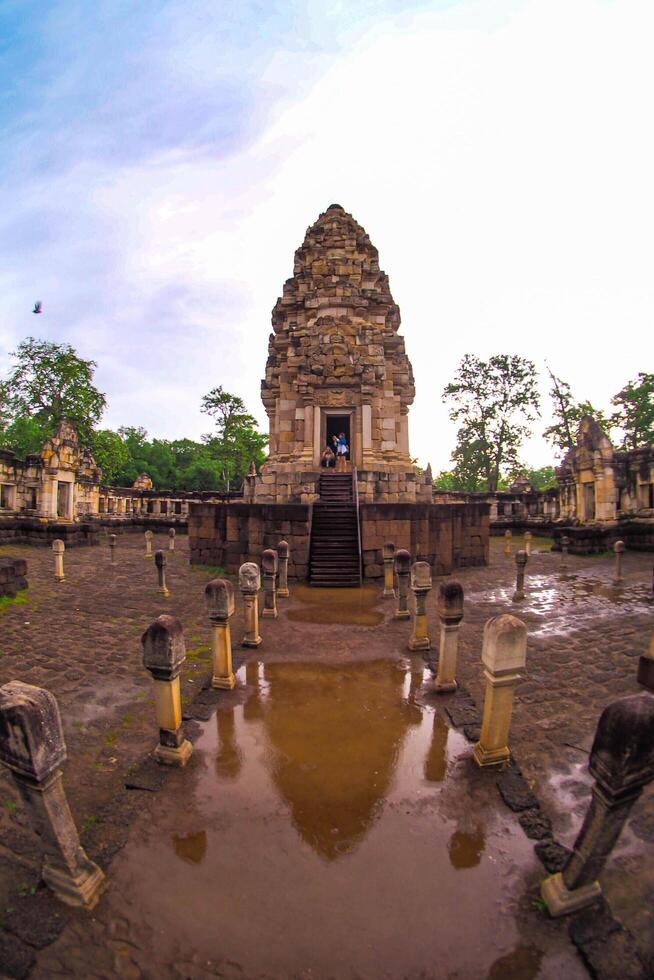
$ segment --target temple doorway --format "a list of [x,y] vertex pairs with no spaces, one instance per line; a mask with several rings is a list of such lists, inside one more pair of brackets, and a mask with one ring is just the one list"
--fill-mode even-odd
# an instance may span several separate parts
[[344,433],[347,440],[348,450],[347,458],[350,459],[352,454],[351,437],[351,417],[349,414],[339,415],[326,414],[326,429],[325,446],[328,446],[335,451],[334,436],[338,438],[341,433]]
[[57,485],[57,518],[67,520],[72,519],[71,494],[72,488],[72,484],[60,481]]

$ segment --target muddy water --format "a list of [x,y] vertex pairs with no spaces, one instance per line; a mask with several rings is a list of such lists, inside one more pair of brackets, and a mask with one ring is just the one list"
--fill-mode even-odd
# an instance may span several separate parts
[[380,607],[380,588],[376,586],[365,586],[361,588],[323,588],[317,589],[298,582],[293,588],[293,599],[301,604],[287,611],[286,616],[289,620],[297,622],[327,625],[335,624],[373,626],[383,622],[384,614]]
[[[537,870],[531,847],[511,813],[500,803],[493,779],[473,768],[470,745],[450,727],[431,693],[421,662],[406,659],[334,666],[311,663],[248,664],[239,671],[237,691],[226,697],[197,742],[190,770],[173,773],[151,823],[137,828],[112,867],[112,887],[97,917],[122,916],[130,921],[130,932],[153,976],[215,976],[345,978],[484,978],[585,977],[566,940],[533,911],[524,878]],[[203,972],[187,972],[191,959]]]

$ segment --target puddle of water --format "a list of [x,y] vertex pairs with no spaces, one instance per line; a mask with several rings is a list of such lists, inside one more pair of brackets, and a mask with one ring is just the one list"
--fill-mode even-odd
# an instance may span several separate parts
[[[175,805],[160,806],[147,827],[141,827],[114,863],[112,895],[135,926],[157,923],[157,946],[152,951],[153,967],[191,950],[202,960],[226,962],[247,976],[373,978],[419,975],[531,978],[537,956],[521,937],[513,914],[525,890],[524,873],[536,867],[532,847],[498,797],[493,780],[483,779],[470,763],[471,745],[449,725],[425,692],[430,675],[410,659],[336,666],[302,663],[247,664],[237,675],[252,690],[245,704],[223,703],[196,743],[192,770],[172,775]],[[581,977],[570,952],[570,978]]]
[[372,626],[380,624],[384,619],[384,614],[379,607],[381,602],[381,588],[377,586],[364,586],[360,588],[314,588],[298,582],[293,588],[293,599],[300,604],[293,607],[285,612],[286,619],[296,622],[323,625],[355,625]]

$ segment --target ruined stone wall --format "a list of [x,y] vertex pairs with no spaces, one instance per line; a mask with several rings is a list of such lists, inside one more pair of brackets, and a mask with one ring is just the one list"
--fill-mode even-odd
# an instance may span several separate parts
[[434,574],[448,574],[456,568],[486,564],[488,560],[489,536],[489,507],[487,503],[430,504],[377,503],[360,505],[363,572],[366,579],[375,579],[383,576],[382,546],[386,542],[393,542],[397,548],[406,548],[414,560],[428,561],[434,570]]
[[27,562],[23,559],[8,557],[0,557],[0,598],[7,596],[14,597],[22,590],[28,588],[27,575]]
[[300,504],[277,505],[236,503],[220,504],[191,504],[188,525],[191,562],[220,566],[230,573],[236,573],[243,562],[251,561],[260,564],[263,549],[276,547],[280,540],[286,540],[290,546],[289,579],[306,580],[308,572],[311,515],[311,506]]

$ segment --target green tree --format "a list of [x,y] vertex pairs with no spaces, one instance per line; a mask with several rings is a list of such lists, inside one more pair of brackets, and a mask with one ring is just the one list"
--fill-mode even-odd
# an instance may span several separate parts
[[517,465],[520,446],[530,431],[528,424],[540,414],[535,364],[516,355],[494,355],[487,362],[469,353],[461,361],[454,381],[444,389],[443,396],[453,404],[449,414],[452,421],[459,422],[456,447],[452,454],[456,472],[469,489],[481,483],[480,489],[497,491],[503,471]]
[[130,462],[130,454],[127,446],[119,434],[111,430],[96,430],[92,436],[91,448],[96,462],[102,469],[102,479],[105,484],[123,486],[132,484],[133,480],[128,483],[121,481]]
[[539,491],[543,491],[557,485],[554,466],[549,465],[538,468],[520,467],[511,473],[508,483],[510,485],[518,476],[522,476],[526,477],[534,490]]
[[24,459],[26,455],[39,452],[42,448],[45,441],[51,433],[49,429],[45,427],[40,420],[33,416],[18,416],[4,428],[0,430],[0,446],[14,452],[19,459]]
[[92,384],[96,362],[80,358],[71,345],[59,344],[27,337],[11,355],[15,363],[9,375],[0,387],[0,398],[5,408],[10,424],[21,418],[34,418],[49,437],[62,419],[68,419],[76,428],[81,442],[88,444],[94,427],[99,420],[106,406],[105,396]]
[[622,430],[623,436],[622,444],[624,449],[633,449],[654,443],[654,374],[639,372],[637,380],[628,382],[610,401],[619,410],[611,416],[611,423]]
[[597,409],[588,401],[576,402],[572,395],[570,385],[555,375],[547,365],[552,384],[549,394],[552,398],[554,420],[553,424],[546,428],[543,435],[562,455],[575,446],[577,429],[582,417],[591,415],[608,434],[611,423],[601,410]]
[[221,483],[227,491],[235,483],[242,483],[252,459],[260,465],[265,457],[263,451],[268,439],[257,431],[258,424],[255,418],[249,414],[242,399],[225,391],[221,386],[217,386],[202,398],[201,410],[216,420],[216,432],[203,437],[206,443],[210,456],[217,464]]

